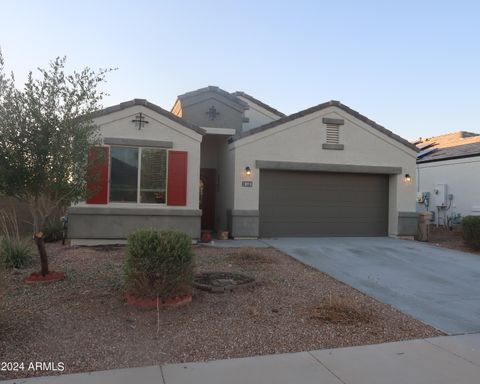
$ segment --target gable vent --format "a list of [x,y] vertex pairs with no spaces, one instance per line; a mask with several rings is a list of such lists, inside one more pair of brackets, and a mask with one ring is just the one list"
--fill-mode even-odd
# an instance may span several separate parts
[[326,129],[326,143],[331,144],[339,144],[339,125],[329,124],[327,124]]
[[340,143],[340,125],[344,125],[344,119],[327,118],[323,118],[322,121],[326,126],[326,141],[322,145],[322,149],[333,150],[344,150],[344,145]]

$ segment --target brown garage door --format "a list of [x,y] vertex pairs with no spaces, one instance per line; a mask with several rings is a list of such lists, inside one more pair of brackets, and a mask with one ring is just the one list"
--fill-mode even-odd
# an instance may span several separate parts
[[387,236],[388,216],[388,176],[371,174],[331,173],[313,172],[260,170],[260,194],[259,198],[260,228],[260,236],[265,237],[299,236]]

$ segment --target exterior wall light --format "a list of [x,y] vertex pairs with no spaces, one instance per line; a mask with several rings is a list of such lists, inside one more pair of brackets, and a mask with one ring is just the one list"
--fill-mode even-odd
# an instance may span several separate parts
[[404,178],[405,182],[409,183],[410,181],[411,183],[411,177],[408,173],[406,174],[405,174]]
[[251,170],[249,166],[246,166],[245,171],[246,175],[249,176],[251,175]]

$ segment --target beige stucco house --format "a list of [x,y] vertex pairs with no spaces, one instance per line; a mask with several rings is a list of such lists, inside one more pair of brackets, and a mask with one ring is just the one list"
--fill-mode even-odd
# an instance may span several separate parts
[[295,236],[412,236],[416,230],[415,193],[416,147],[405,140],[337,101],[330,101],[288,116],[243,92],[231,93],[211,86],[179,96],[170,112],[146,101],[138,99],[99,111],[95,117],[103,139],[103,148],[95,148],[106,155],[95,194],[85,202],[69,208],[69,236],[77,243],[87,240],[112,241],[125,238],[132,230],[142,227],[179,229],[198,239],[202,230],[228,230],[233,238]]

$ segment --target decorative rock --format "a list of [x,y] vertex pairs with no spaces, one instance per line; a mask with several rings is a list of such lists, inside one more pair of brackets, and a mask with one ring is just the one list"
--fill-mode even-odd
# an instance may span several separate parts
[[194,280],[194,287],[198,289],[214,293],[222,293],[226,291],[232,291],[239,288],[251,287],[257,284],[253,278],[239,273],[229,272],[205,272],[196,274]]

